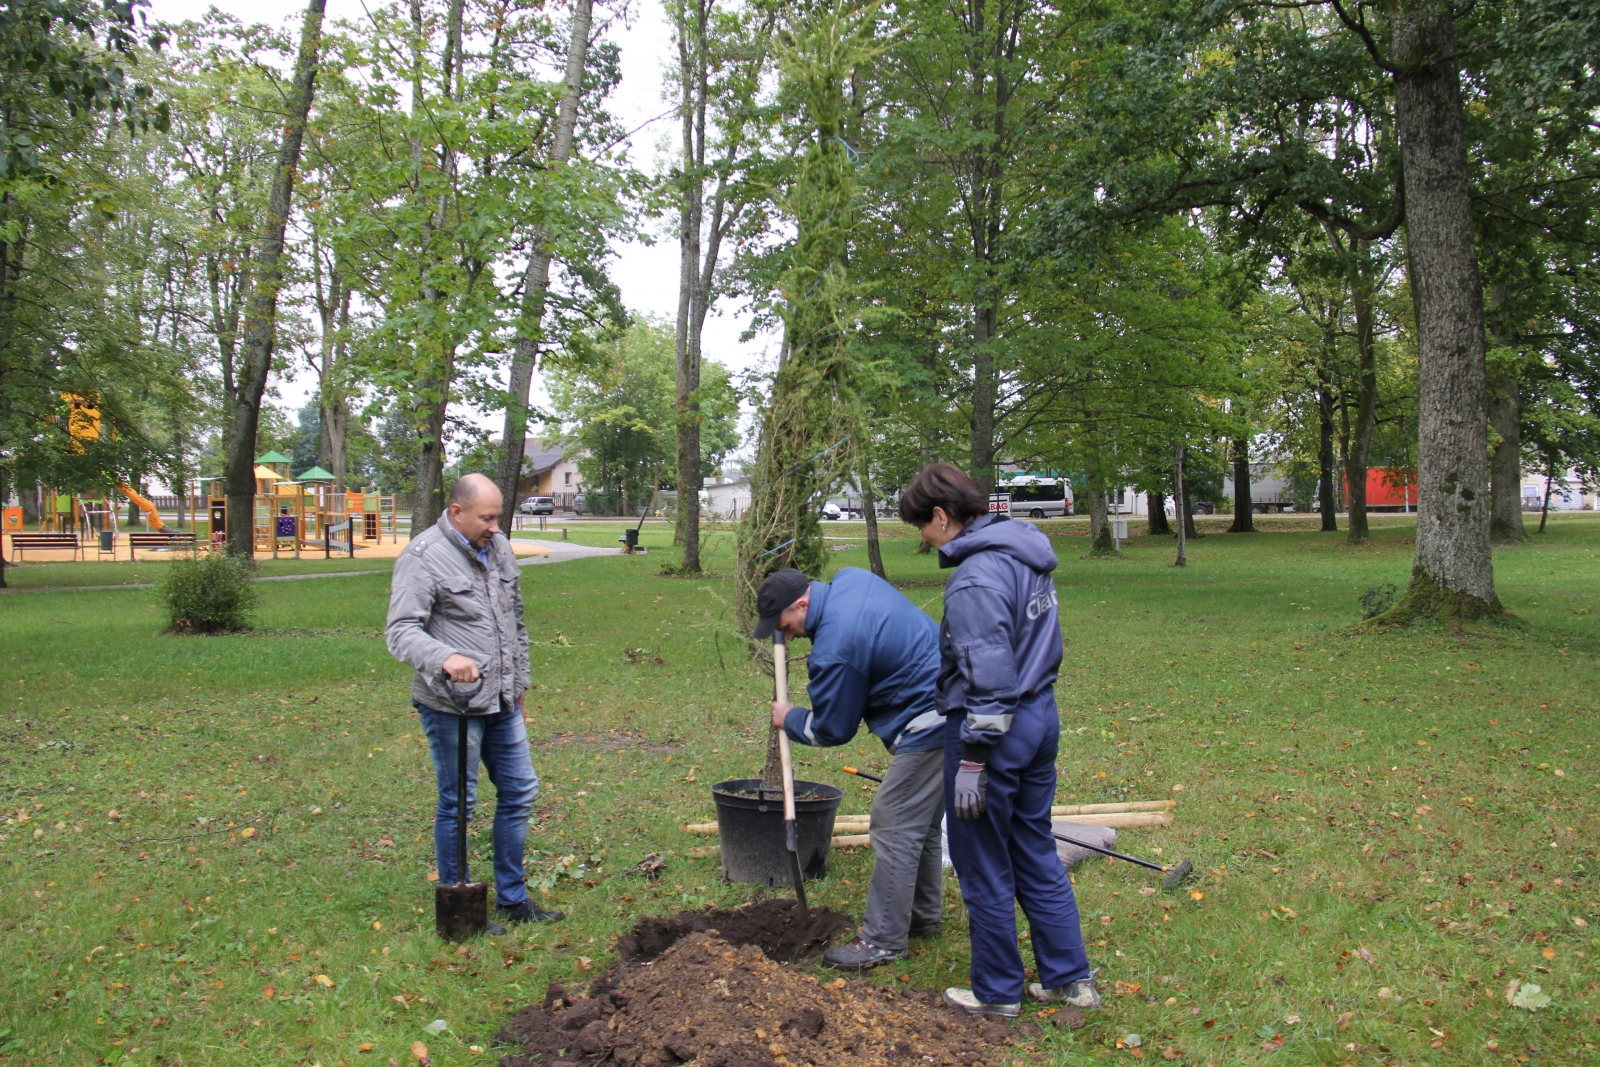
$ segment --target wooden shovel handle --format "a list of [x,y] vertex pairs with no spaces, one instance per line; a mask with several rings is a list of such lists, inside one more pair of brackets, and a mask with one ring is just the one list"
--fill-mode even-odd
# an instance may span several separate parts
[[[784,819],[791,824],[796,820],[791,750],[786,730],[779,728],[778,733],[779,752],[783,786]],[[788,691],[786,643],[783,633],[774,633],[773,640],[775,699],[780,702],[786,702]]]

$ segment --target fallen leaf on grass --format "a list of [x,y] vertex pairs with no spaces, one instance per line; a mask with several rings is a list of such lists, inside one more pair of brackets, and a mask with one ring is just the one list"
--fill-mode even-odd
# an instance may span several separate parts
[[271,985],[267,985],[263,991],[263,996],[268,999],[274,998],[276,992],[275,987]]
[[587,970],[591,968],[593,962],[591,958],[579,955],[576,959],[578,966],[582,970]]
[[330,977],[324,974],[318,974],[314,976],[314,981],[318,984],[327,988],[333,987],[335,983]]
[[250,839],[255,837],[257,833],[256,829],[253,827],[247,827],[240,831],[241,838],[246,839]]
[[1190,898],[1195,901],[1200,901],[1204,899],[1204,895],[1203,891],[1196,889],[1190,889],[1188,892]]
[[1590,925],[1587,921],[1580,917],[1573,916],[1572,922],[1575,927],[1582,928],[1586,928]]
[[1357,949],[1356,955],[1370,964],[1375,964],[1375,957],[1367,947],[1363,945]]
[[1301,1021],[1301,1016],[1294,1013],[1290,1013],[1285,1016],[1285,1023],[1288,1025],[1298,1025]]
[[1340,1031],[1347,1030],[1353,1017],[1353,1012],[1346,1012],[1339,1015],[1336,1022],[1336,1029]]
[[370,1052],[375,1048],[374,1043],[370,1042],[364,1042],[359,1045],[357,1049],[357,1053],[365,1053]]
[[423,1028],[426,1032],[437,1035],[448,1029],[448,1024],[446,1020],[442,1019],[437,1019],[432,1022]]
[[[1508,1000],[1512,1007],[1530,1011],[1537,1011],[1549,1006],[1552,1002],[1552,997],[1543,991],[1539,985],[1532,983],[1522,983],[1513,992],[1508,986]],[[1513,981],[1512,986],[1518,986],[1518,982]]]
[[429,1063],[429,1053],[428,1048],[421,1040],[413,1043],[410,1050],[414,1059],[421,1063],[425,1064]]
[[1173,1061],[1180,1059],[1183,1054],[1181,1050],[1175,1047],[1169,1046],[1162,1050],[1162,1057],[1164,1060]]
[[1114,990],[1117,995],[1130,995],[1138,993],[1142,988],[1142,983],[1135,982],[1130,983],[1119,980],[1114,982]]
[[1140,1035],[1130,1033],[1116,1039],[1116,1047],[1119,1049],[1139,1049],[1142,1045],[1142,1039]]
[[1542,949],[1541,954],[1542,958],[1548,961],[1554,959],[1556,954],[1554,949],[1550,947],[1546,947]]

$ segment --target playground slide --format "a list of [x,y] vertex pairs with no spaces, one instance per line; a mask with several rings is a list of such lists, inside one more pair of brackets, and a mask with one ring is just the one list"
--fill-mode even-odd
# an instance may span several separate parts
[[126,485],[119,484],[117,488],[125,496],[144,514],[153,531],[164,531],[165,527],[154,505],[145,498]]

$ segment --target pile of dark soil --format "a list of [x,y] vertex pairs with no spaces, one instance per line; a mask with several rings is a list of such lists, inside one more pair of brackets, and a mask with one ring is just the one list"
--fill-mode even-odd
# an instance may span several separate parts
[[1000,1061],[988,1047],[1009,1042],[1007,1027],[941,1006],[934,992],[896,989],[834,979],[827,982],[770,959],[756,944],[738,947],[710,931],[689,933],[648,962],[619,962],[593,982],[587,994],[570,994],[553,983],[542,1005],[529,1005],[507,1023],[498,1038],[522,1046],[523,1054],[502,1057],[501,1067],[595,1067],[612,1061],[626,1067],[847,1067],[983,1066]]
[[855,925],[847,916],[827,909],[811,910],[809,924],[803,924],[796,901],[773,897],[731,910],[684,912],[670,918],[646,917],[616,944],[619,959],[625,963],[651,962],[675,943],[693,933],[714,932],[734,946],[756,945],[770,959],[787,962],[820,955],[838,935]]

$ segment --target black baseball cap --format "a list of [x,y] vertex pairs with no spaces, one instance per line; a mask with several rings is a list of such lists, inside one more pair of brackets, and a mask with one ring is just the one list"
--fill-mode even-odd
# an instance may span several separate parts
[[772,636],[783,612],[808,591],[810,582],[801,571],[791,568],[775,571],[763,581],[758,591],[757,606],[759,621],[752,635],[753,639],[764,640]]

